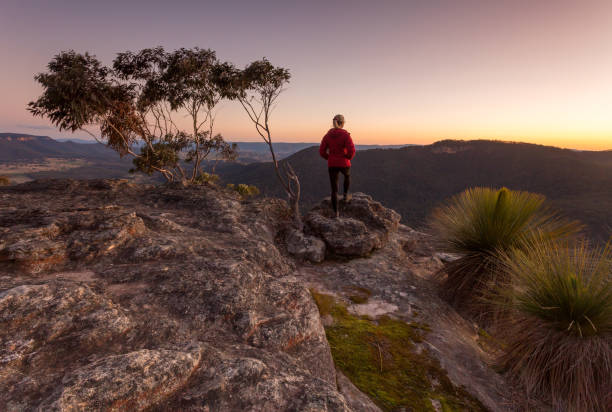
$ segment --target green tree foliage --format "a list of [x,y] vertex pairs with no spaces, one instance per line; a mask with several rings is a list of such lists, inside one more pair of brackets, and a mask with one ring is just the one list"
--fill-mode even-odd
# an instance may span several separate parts
[[516,249],[524,249],[534,241],[534,237],[549,239],[558,239],[576,233],[579,228],[577,223],[568,221],[560,217],[545,205],[543,196],[527,192],[513,191],[504,188],[497,190],[486,188],[471,188],[452,198],[448,204],[435,210],[431,220],[431,225],[442,251],[456,255],[457,259],[446,263],[441,274],[445,274],[442,285],[443,294],[456,305],[470,309],[476,315],[482,315],[481,311],[487,307],[482,300],[505,279],[504,271],[500,269],[500,256]]
[[500,290],[500,302],[505,309],[506,317],[500,329],[505,338],[506,343],[501,361],[507,370],[524,384],[528,392],[542,394],[551,399],[556,410],[581,411],[607,410],[612,382],[612,255],[609,248],[591,250],[583,243],[569,247],[544,240],[533,244],[528,250],[516,250],[504,259],[504,266],[514,286]]
[[[99,126],[101,140],[121,154],[134,156],[135,169],[149,174],[159,172],[168,180],[185,180],[194,182],[201,171],[201,162],[212,152],[223,158],[235,158],[236,147],[225,142],[220,134],[214,134],[214,108],[225,93],[217,80],[221,64],[217,59],[214,51],[195,48],[167,52],[160,47],[133,52],[118,53],[111,68],[106,67],[92,55],[69,51],[58,54],[48,65],[48,72],[39,74],[35,78],[44,88],[43,94],[35,101],[29,103],[28,108],[35,116],[47,117],[61,130],[84,131],[95,137],[88,129]],[[184,130],[176,124],[175,117],[187,113],[192,125]],[[192,165],[191,171],[185,170],[185,162]]]

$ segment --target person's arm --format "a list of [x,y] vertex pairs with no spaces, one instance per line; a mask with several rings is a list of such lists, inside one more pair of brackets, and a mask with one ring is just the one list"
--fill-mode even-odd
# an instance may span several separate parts
[[323,138],[320,145],[319,152],[320,156],[323,158],[327,160],[329,156],[328,152],[327,133]]
[[355,152],[355,147],[351,137],[349,133],[347,133],[347,138],[345,143],[346,151],[346,158],[350,160],[354,158]]

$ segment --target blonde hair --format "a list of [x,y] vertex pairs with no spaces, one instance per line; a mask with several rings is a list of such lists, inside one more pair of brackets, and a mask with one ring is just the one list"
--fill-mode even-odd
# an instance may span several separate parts
[[338,114],[334,116],[333,121],[333,127],[336,128],[341,128],[344,126],[345,120],[343,115],[339,114]]

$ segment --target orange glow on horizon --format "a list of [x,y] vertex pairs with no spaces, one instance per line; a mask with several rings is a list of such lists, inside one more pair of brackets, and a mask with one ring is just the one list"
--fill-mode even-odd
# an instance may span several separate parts
[[[0,49],[6,62],[0,74],[0,132],[16,132],[57,137],[87,138],[86,133],[60,133],[45,119],[33,118],[24,108],[42,92],[33,79],[60,50],[90,51],[108,66],[118,52],[162,45],[168,50],[195,46],[215,49],[220,59],[240,66],[265,56],[274,64],[290,69],[292,80],[279,99],[271,121],[274,142],[319,142],[337,112],[346,115],[347,127],[358,144],[426,144],[445,139],[483,139],[522,142],[584,150],[612,150],[612,2],[608,0],[516,0],[511,2],[442,0],[438,2],[390,2],[383,7],[375,2],[352,2],[350,7],[335,2],[297,2],[279,7],[272,2],[247,3],[239,8],[222,3],[193,2],[190,7],[178,8],[171,3],[141,5],[110,0],[104,3],[76,2],[79,6],[49,2],[33,5],[19,1],[5,7],[0,14]],[[215,130],[231,141],[260,141],[251,123],[236,101],[220,103]],[[255,15],[275,22],[269,25],[261,25]],[[21,28],[25,20],[29,23],[26,32]],[[203,14],[207,16],[207,24],[201,24]]]
[[[426,145],[443,140],[491,140],[507,142],[516,142],[558,147],[568,149],[601,151],[612,150],[612,135],[563,135],[531,134],[527,133],[521,136],[483,134],[422,134],[414,132],[391,131],[383,132],[362,131],[346,127],[354,138],[355,144],[372,145],[407,145],[411,144]],[[305,132],[287,138],[275,139],[279,142],[289,142],[302,143],[307,142],[318,143],[327,130],[309,133]],[[249,134],[236,134],[232,141],[247,141],[256,142],[262,140]],[[279,132],[278,136],[284,135]]]

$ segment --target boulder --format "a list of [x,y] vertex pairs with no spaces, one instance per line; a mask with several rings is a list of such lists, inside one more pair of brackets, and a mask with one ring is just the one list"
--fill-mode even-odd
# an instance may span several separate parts
[[221,349],[218,344],[216,347],[206,346],[203,352],[202,366],[194,373],[190,381],[191,385],[156,410],[213,411],[303,411],[317,412],[321,411],[348,412],[359,410],[350,408],[343,395],[339,393],[336,383],[330,384],[322,379],[314,379],[304,370],[288,370],[287,363],[291,358],[282,352],[272,352],[256,353],[253,349],[243,345],[235,345]]
[[[71,282],[53,281],[47,284],[18,286],[0,293],[0,326],[3,332],[0,336],[0,352],[16,345],[25,348],[25,345],[17,345],[16,342],[30,342],[34,353],[23,353],[32,361],[43,356],[57,354],[67,338],[73,341],[83,353],[94,350],[116,336],[123,334],[133,325],[125,311],[111,301],[85,285],[77,285]],[[7,364],[2,359],[0,363]],[[49,349],[52,353],[47,353]]]
[[54,395],[41,405],[42,409],[50,411],[78,411],[99,410],[101,406],[110,411],[121,411],[142,410],[158,403],[168,397],[185,384],[200,361],[200,349],[188,351],[162,350],[149,350],[145,349],[125,354],[107,357],[79,369],[64,379],[63,386],[58,396]]
[[309,236],[298,230],[292,230],[286,238],[287,250],[289,253],[299,260],[304,261],[309,261],[313,263],[319,263],[323,261],[325,257],[325,243],[320,239],[314,236]]
[[339,202],[340,218],[334,218],[330,199],[328,197],[306,215],[305,221],[309,232],[322,239],[325,243],[330,254],[349,257],[361,257],[366,256],[376,249],[382,248],[388,241],[390,234],[397,231],[401,216],[396,212],[383,206],[364,193],[354,193],[350,202]]
[[65,373],[79,364],[81,359],[102,354],[121,340],[135,326],[125,310],[88,286],[65,281],[52,281],[46,284],[30,284],[22,285],[0,292],[0,404],[10,404],[19,399],[21,406],[7,407],[8,410],[33,410],[38,397],[53,390]]

